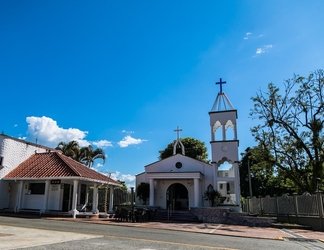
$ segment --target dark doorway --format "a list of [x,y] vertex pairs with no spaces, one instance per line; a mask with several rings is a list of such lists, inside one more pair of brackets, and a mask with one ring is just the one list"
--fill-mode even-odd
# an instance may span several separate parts
[[169,208],[173,210],[188,210],[189,208],[188,191],[186,187],[182,184],[178,183],[175,183],[171,185],[170,186],[167,190],[166,196],[167,198],[167,208]]
[[83,184],[81,184],[80,193],[80,204],[85,204],[86,200],[87,192],[87,185]]
[[64,185],[63,190],[63,195],[62,210],[63,212],[67,212],[71,210],[72,208],[72,202],[71,197],[72,199],[73,186],[69,184],[62,184]]

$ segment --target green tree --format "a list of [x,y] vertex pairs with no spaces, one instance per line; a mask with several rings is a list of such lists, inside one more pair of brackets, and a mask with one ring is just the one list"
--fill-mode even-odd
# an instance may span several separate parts
[[252,133],[259,145],[265,152],[273,157],[263,160],[267,161],[269,166],[275,166],[275,169],[282,178],[289,180],[293,183],[297,192],[301,193],[306,191],[312,193],[316,190],[318,178],[323,178],[324,147],[323,130],[324,98],[323,88],[324,82],[324,74],[323,70],[317,70],[309,75],[308,77],[296,76],[284,82],[284,90],[282,91],[271,82],[268,86],[268,91],[264,93],[259,90],[254,98],[253,96],[254,107],[251,111],[251,116],[263,123],[256,126],[251,129]]
[[78,142],[73,140],[67,143],[65,142],[60,142],[56,148],[54,149],[59,150],[63,153],[63,154],[89,167],[93,167],[94,161],[98,159],[102,159],[104,164],[105,162],[106,156],[103,150],[99,148],[95,149],[90,145],[86,147],[80,147],[78,143]]
[[119,188],[125,191],[129,190],[128,189],[126,185],[125,181],[117,180],[122,186]]
[[[188,138],[182,138],[181,141],[184,146],[185,150],[185,155],[192,158],[208,163],[209,163],[207,149],[204,142],[202,142],[193,138],[192,138],[186,137]],[[165,149],[159,151],[160,155],[159,158],[160,160],[164,159],[173,155],[173,148],[175,141],[170,143],[169,143]],[[181,153],[181,148],[177,146],[176,153]]]
[[54,149],[59,150],[63,153],[63,154],[76,160],[79,161],[78,158],[79,153],[80,155],[80,148],[78,142],[74,140],[71,141],[67,143],[65,142],[60,142],[56,148]]
[[104,164],[105,162],[106,156],[104,152],[101,148],[97,148],[95,149],[90,145],[87,147],[85,147],[81,148],[81,162],[83,162],[86,166],[91,167],[93,166],[95,160],[100,159],[104,160],[103,161]]
[[149,197],[150,187],[149,183],[141,182],[136,188],[136,196],[142,201],[145,206],[146,204],[146,203]]
[[221,193],[219,191],[212,189],[213,190],[208,190],[204,192],[205,197],[209,200],[211,207],[214,207],[216,203],[217,204],[220,197],[221,197]]
[[282,175],[278,172],[276,167],[270,164],[268,159],[273,157],[270,155],[260,147],[254,147],[252,148],[247,148],[244,153],[241,154],[242,158],[239,164],[240,180],[240,186],[241,194],[244,198],[250,196],[250,180],[251,182],[251,187],[252,195],[257,197],[261,196],[264,197],[267,195],[273,196],[274,195],[282,195],[286,193],[291,193],[295,192],[293,183],[287,179],[282,178]]

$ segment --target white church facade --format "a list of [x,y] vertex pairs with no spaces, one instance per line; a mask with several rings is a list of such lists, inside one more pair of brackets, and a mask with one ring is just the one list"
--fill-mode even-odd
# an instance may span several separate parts
[[[240,196],[240,188],[238,152],[239,142],[237,138],[237,112],[226,95],[222,90],[222,86],[225,82],[221,80],[215,84],[220,84],[220,90],[217,96],[211,111],[209,113],[210,121],[211,143],[211,163],[209,164],[186,156],[184,147],[179,136],[180,131],[179,127],[175,130],[177,133],[177,139],[174,143],[173,155],[167,158],[145,166],[145,170],[143,173],[136,175],[136,188],[141,182],[148,183],[150,187],[149,202],[149,206],[157,206],[162,209],[183,210],[190,210],[191,207],[211,207],[210,201],[206,199],[205,192],[209,190],[218,190],[221,194],[221,202],[220,206],[231,207],[232,211],[241,211]],[[176,146],[182,147],[182,153],[176,153]],[[136,202],[140,205],[140,200]]]

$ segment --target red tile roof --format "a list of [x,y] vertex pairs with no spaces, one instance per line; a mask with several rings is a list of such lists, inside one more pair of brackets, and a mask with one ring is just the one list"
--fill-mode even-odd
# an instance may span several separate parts
[[52,152],[36,153],[23,162],[17,167],[6,175],[3,179],[46,179],[53,178],[72,177],[68,179],[83,179],[96,182],[108,183],[112,185],[119,186],[120,184],[116,181],[110,178],[105,175],[94,170],[56,151]]

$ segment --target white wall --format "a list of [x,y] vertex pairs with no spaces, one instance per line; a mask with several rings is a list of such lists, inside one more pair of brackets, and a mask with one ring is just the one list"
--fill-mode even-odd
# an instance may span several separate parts
[[[62,203],[63,189],[61,189],[61,185],[50,185],[48,201],[47,205],[47,209],[50,210],[61,210],[62,208]],[[79,190],[80,192],[80,189]]]
[[8,183],[2,180],[1,179],[7,174],[28,158],[37,151],[38,152],[46,152],[47,148],[36,144],[27,142],[23,140],[18,139],[3,135],[0,135],[0,157],[3,157],[2,166],[0,166],[0,209],[9,208],[10,197],[10,193],[8,191]]

